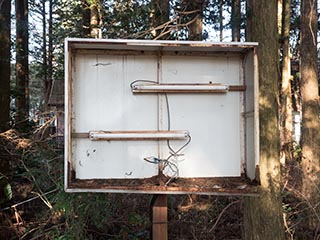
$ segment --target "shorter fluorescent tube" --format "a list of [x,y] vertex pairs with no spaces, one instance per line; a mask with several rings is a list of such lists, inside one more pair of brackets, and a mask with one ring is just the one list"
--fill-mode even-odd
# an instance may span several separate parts
[[224,93],[228,92],[230,86],[218,84],[137,84],[132,86],[132,92],[135,93],[162,93],[160,92],[169,93],[195,93],[199,92],[218,93]]
[[181,139],[185,139],[189,137],[189,132],[184,130],[174,130],[170,131],[116,131],[112,132],[104,131],[90,131],[89,134],[89,138],[94,141],[97,140],[151,140],[160,140],[177,139],[175,140]]

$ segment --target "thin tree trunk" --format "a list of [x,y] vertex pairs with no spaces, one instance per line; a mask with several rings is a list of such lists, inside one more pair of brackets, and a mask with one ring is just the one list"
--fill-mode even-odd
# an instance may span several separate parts
[[6,131],[9,127],[10,103],[10,44],[10,17],[11,5],[10,1],[2,1],[0,8],[0,66],[0,123],[0,132]]
[[15,0],[16,16],[16,95],[15,103],[16,109],[16,115],[15,117],[16,125],[19,129],[19,127],[24,128],[27,122],[29,114],[29,85],[28,52],[28,0]]
[[202,0],[199,0],[195,1],[191,1],[189,2],[191,11],[192,10],[196,10],[196,12],[193,16],[191,21],[193,22],[189,25],[189,35],[188,39],[190,40],[194,40],[199,41],[203,40],[202,29],[203,31],[203,26],[202,22],[203,18],[203,2]]
[[46,94],[47,98],[47,104],[48,102],[51,94],[53,79],[53,31],[52,33],[53,25],[52,27],[53,21],[53,0],[49,0],[49,9],[48,34],[48,75],[47,82],[48,82],[46,91],[47,90]]
[[96,0],[94,1],[90,1],[92,2],[90,6],[90,12],[91,14],[90,21],[91,37],[96,38],[102,38],[102,34],[101,27],[102,23],[101,8],[101,0]]
[[280,121],[281,131],[280,135],[281,143],[281,163],[283,164],[285,163],[285,159],[289,157],[289,153],[292,148],[292,104],[291,81],[291,72],[290,49],[290,45],[289,41],[290,35],[290,12],[291,0],[283,0],[283,7],[282,40],[282,73],[281,96],[281,114]]
[[248,21],[254,25],[250,26],[251,31],[247,41],[259,41],[258,54],[259,76],[259,105],[260,137],[260,158],[259,167],[260,173],[261,193],[259,197],[246,197],[244,200],[244,239],[251,240],[280,240],[284,239],[284,232],[281,201],[280,186],[279,138],[278,119],[278,98],[277,94],[278,90],[278,65],[279,61],[278,50],[277,9],[277,1],[262,0],[260,1],[250,0],[248,4],[250,15],[255,21]]
[[90,7],[86,0],[83,0],[81,1],[82,5],[82,24],[83,36],[86,37],[90,37],[91,30],[90,27]]
[[301,86],[302,108],[302,134],[301,138],[302,152],[302,172],[303,170],[302,192],[309,206],[308,213],[308,223],[310,230],[314,230],[320,227],[320,192],[319,188],[320,184],[320,136],[319,107],[319,89],[318,80],[317,57],[317,0],[301,0],[301,65],[300,69],[301,73]]
[[169,36],[170,38],[170,33],[169,29],[166,25],[169,21],[170,4],[169,0],[152,0],[152,10],[150,15],[151,23],[150,22],[153,38],[156,39],[168,39]]
[[241,18],[241,0],[235,0],[233,1],[232,2],[232,12],[231,16],[232,34],[232,41],[239,42],[240,40],[240,36]]
[[42,62],[43,72],[44,90],[44,98],[45,102],[44,104],[46,108],[48,101],[47,95],[48,83],[48,68],[47,49],[47,33],[46,14],[46,1],[44,0],[42,0],[42,10],[41,14],[42,20],[42,41],[43,43],[42,47],[43,63]]
[[219,0],[219,40],[222,41],[223,41],[223,0]]

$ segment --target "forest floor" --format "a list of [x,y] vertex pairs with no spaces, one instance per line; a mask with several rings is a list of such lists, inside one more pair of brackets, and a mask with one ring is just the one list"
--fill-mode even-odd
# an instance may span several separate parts
[[[47,134],[36,131],[31,134],[32,138],[23,135],[13,130],[0,134],[0,163],[9,162],[10,166],[1,165],[0,186],[0,239],[121,239],[149,239],[152,225],[151,218],[151,208],[152,196],[144,194],[74,193],[65,193],[63,189],[63,146],[59,144]],[[210,240],[215,239],[242,239],[243,219],[243,197],[192,195],[168,195],[168,238],[181,240],[188,239]],[[319,229],[306,229],[305,209],[309,207],[299,191],[301,184],[300,178],[301,174],[299,156],[294,152],[283,169],[283,182],[282,186],[283,210],[287,239],[320,239]]]

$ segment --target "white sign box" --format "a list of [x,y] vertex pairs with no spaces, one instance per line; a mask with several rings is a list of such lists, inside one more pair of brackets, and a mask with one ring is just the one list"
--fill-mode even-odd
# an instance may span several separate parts
[[65,39],[65,105],[66,121],[65,144],[65,185],[67,191],[133,192],[142,193],[199,193],[203,194],[230,193],[241,193],[241,188],[251,179],[255,178],[255,170],[258,163],[258,91],[256,43],[227,43],[126,40]]

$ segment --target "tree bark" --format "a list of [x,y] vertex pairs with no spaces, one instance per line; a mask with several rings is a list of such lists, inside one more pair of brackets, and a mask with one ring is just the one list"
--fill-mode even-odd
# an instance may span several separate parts
[[284,9],[285,0],[277,0],[278,2],[277,21],[278,19],[278,33],[280,37],[282,37],[283,25],[283,17],[284,11],[283,7]]
[[240,40],[240,35],[241,17],[241,1],[239,0],[236,0],[232,1],[232,12],[231,17],[232,35],[232,41],[239,42]]
[[28,120],[29,112],[29,85],[28,52],[28,0],[15,0],[16,18],[16,97],[15,101],[16,111],[15,120],[17,128],[24,128]]
[[47,64],[48,69],[46,94],[47,104],[50,99],[51,92],[52,88],[53,78],[53,31],[52,33],[53,27],[53,0],[49,0],[49,8],[48,35],[48,66]]
[[46,13],[47,15],[46,8],[46,1],[44,0],[42,2],[41,16],[42,18],[42,61],[43,59],[42,65],[44,89],[44,107],[46,108],[48,101],[47,94],[48,90],[48,67],[47,48],[47,34]]
[[244,202],[244,239],[257,240],[276,240],[285,239],[284,232],[281,202],[280,185],[279,139],[278,118],[278,81],[279,77],[278,72],[279,63],[278,48],[277,9],[277,1],[262,0],[258,1],[252,0],[248,1],[249,15],[252,19],[247,22],[254,23],[250,26],[251,31],[247,41],[254,41],[259,42],[258,51],[259,79],[259,105],[260,137],[260,156],[259,167],[260,173],[261,193],[259,197],[245,197]]
[[168,26],[165,24],[169,22],[170,3],[169,0],[152,0],[152,10],[150,15],[151,23],[150,22],[151,28],[151,32],[154,39],[168,39],[170,36],[170,30]]
[[223,41],[223,0],[219,0],[219,41]]
[[89,1],[91,2],[90,7],[90,21],[91,37],[96,38],[102,38],[102,34],[101,27],[102,23],[101,8],[101,0],[95,0],[93,1]]
[[320,136],[319,107],[319,87],[318,80],[317,57],[317,1],[313,0],[301,0],[301,64],[300,68],[301,74],[301,86],[302,108],[302,133],[301,137],[302,155],[302,169],[303,173],[302,188],[302,193],[306,200],[309,206],[308,213],[308,223],[310,230],[320,227],[320,195],[319,191],[320,179]]
[[190,4],[190,10],[194,10],[195,12],[196,13],[191,15],[192,19],[191,18],[192,23],[189,26],[189,30],[188,39],[191,40],[199,41],[203,40],[202,29],[203,31],[203,26],[202,22],[203,18],[203,0],[194,0],[196,1],[191,1],[187,4]]
[[283,12],[282,17],[282,73],[281,96],[281,111],[280,124],[281,130],[280,134],[281,146],[281,163],[285,165],[285,159],[289,157],[288,155],[292,148],[292,103],[291,80],[291,72],[290,49],[290,45],[289,41],[290,35],[290,12],[291,0],[283,0],[282,8]]
[[82,26],[83,36],[86,37],[90,37],[91,30],[90,27],[90,7],[86,0],[82,0],[81,2],[82,6]]
[[0,65],[0,122],[0,133],[9,129],[10,109],[10,50],[10,19],[11,5],[10,1],[3,1],[0,6]]

